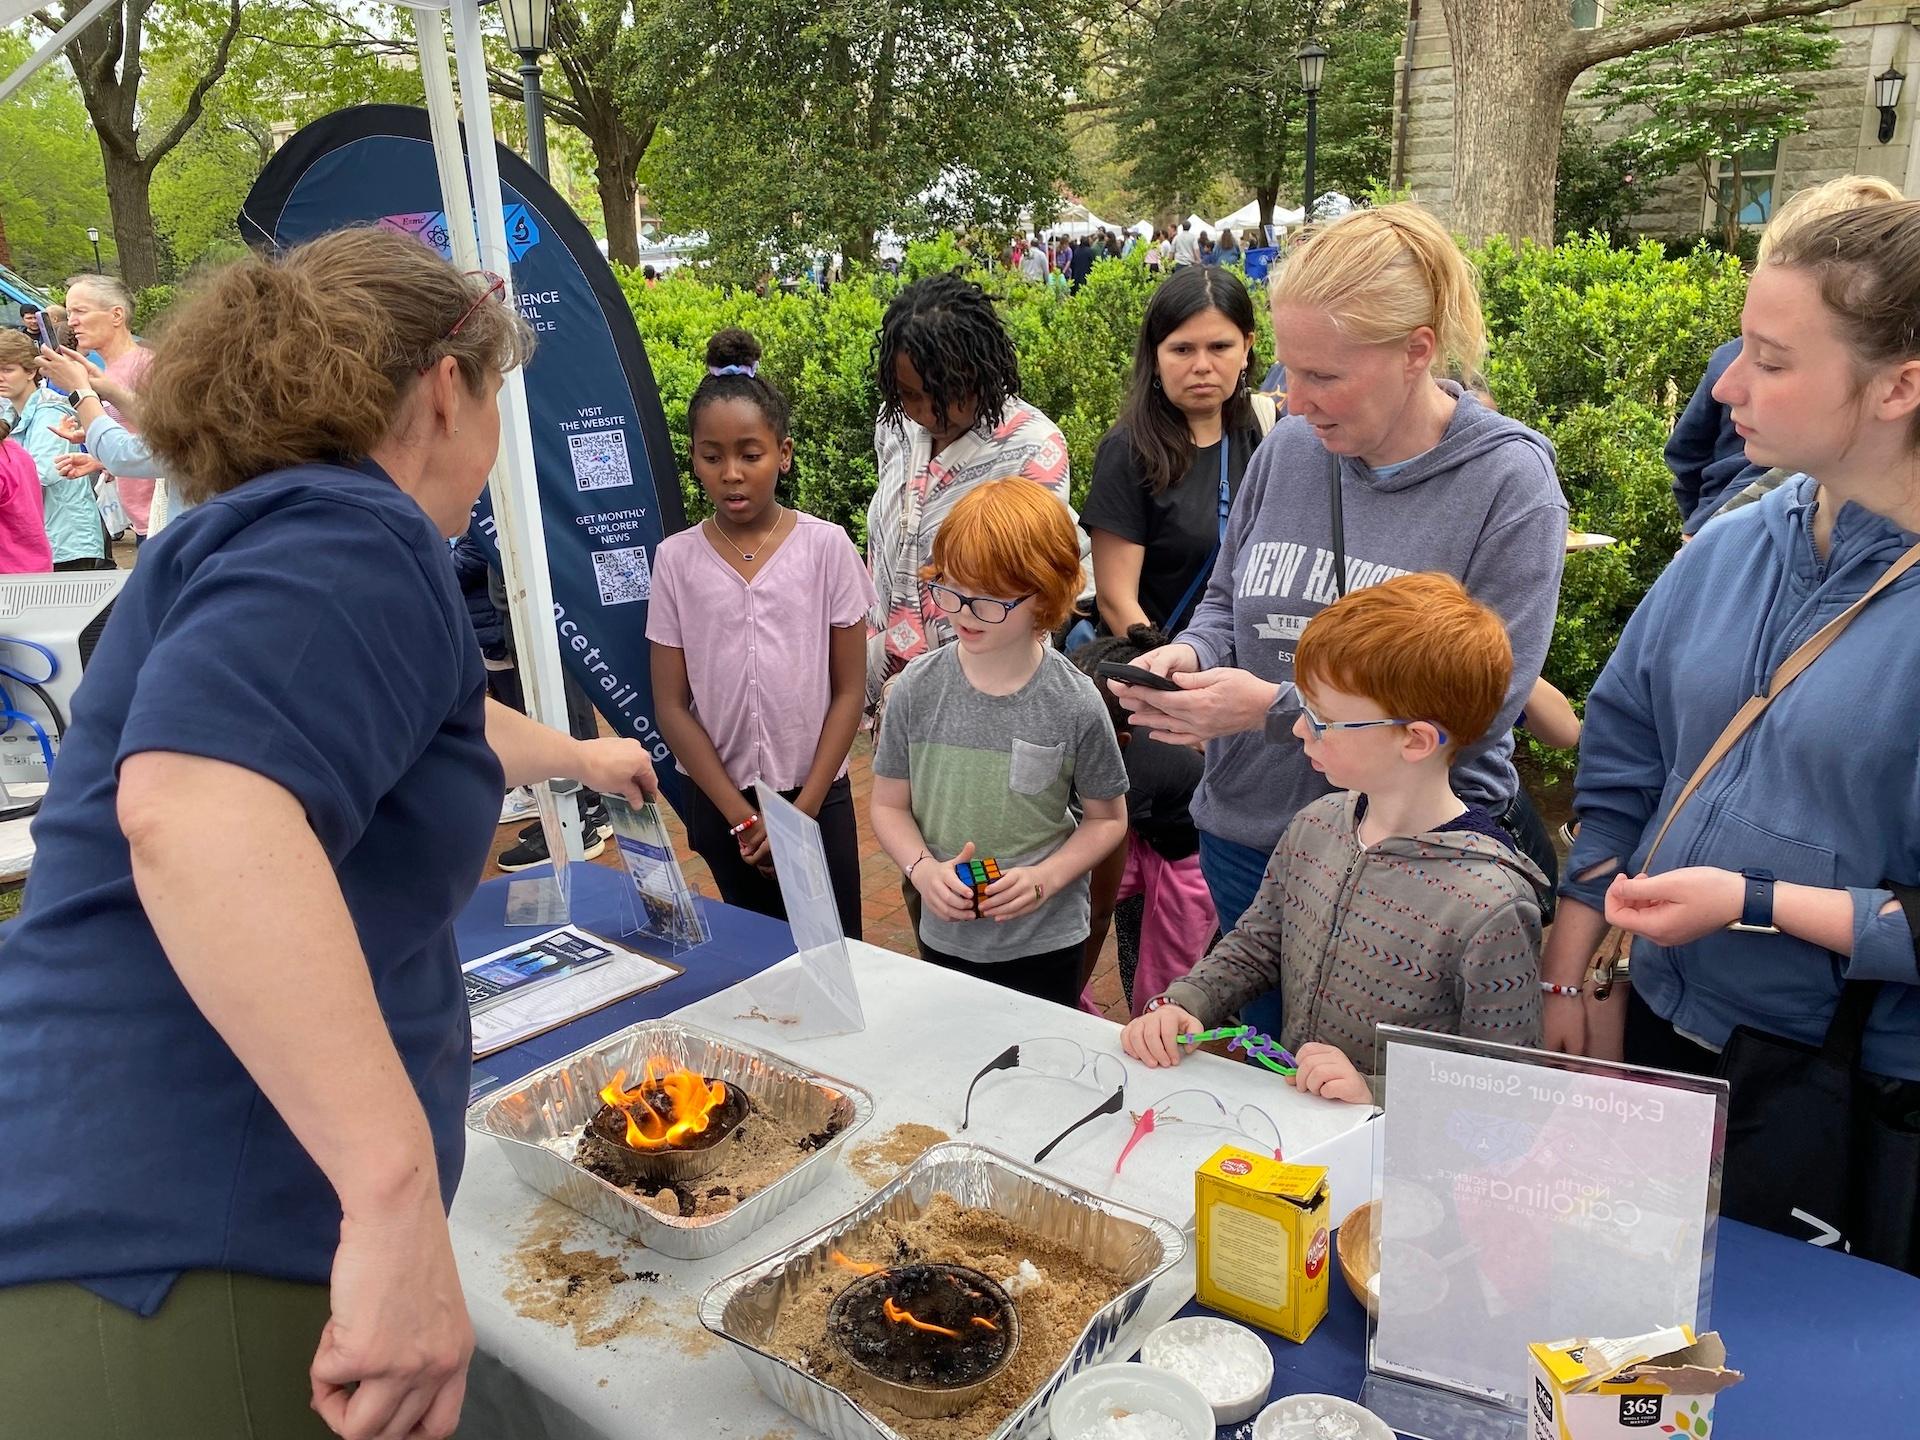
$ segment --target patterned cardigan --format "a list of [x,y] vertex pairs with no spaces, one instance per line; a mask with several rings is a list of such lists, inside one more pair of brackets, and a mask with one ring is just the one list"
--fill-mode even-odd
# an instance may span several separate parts
[[1443,830],[1387,839],[1363,849],[1356,836],[1356,794],[1339,791],[1299,811],[1276,848],[1256,897],[1236,928],[1166,994],[1211,1027],[1278,983],[1283,1003],[1282,1045],[1291,1050],[1313,1040],[1337,1046],[1366,1074],[1377,1072],[1375,1027],[1382,1023],[1523,1045],[1539,1043],[1541,1018],[1538,963],[1545,878],[1532,862],[1487,835],[1465,830]]

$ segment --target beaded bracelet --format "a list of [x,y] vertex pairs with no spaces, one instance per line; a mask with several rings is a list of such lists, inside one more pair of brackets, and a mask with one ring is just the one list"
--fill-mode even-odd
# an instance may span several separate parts
[[729,832],[730,837],[737,837],[752,828],[761,819],[756,815],[750,815],[747,820],[737,825],[730,827]]
[[1578,997],[1582,992],[1582,988],[1579,984],[1571,985],[1563,985],[1541,980],[1539,984],[1540,989],[1548,994],[1571,997]]

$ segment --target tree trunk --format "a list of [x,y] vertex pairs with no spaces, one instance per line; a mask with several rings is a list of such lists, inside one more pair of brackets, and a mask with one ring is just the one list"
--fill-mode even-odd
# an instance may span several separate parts
[[1256,200],[1259,215],[1257,244],[1264,246],[1267,242],[1264,227],[1275,224],[1275,209],[1277,204],[1279,191],[1279,182],[1276,176],[1272,183],[1263,182],[1256,188]]
[[1452,225],[1476,243],[1494,233],[1551,243],[1558,145],[1567,97],[1578,74],[1597,63],[1694,35],[1710,34],[1775,19],[1809,15],[1840,8],[1847,0],[1673,0],[1588,30],[1573,30],[1567,0],[1440,0],[1451,50],[1454,130]]
[[101,146],[112,226],[119,263],[119,277],[136,298],[142,290],[160,283],[156,232],[151,205],[151,169],[141,162],[129,162],[109,148]]
[[639,244],[636,205],[638,193],[637,166],[625,160],[625,147],[616,143],[604,145],[594,140],[595,171],[603,213],[609,259],[630,268],[639,265]]
[[1579,69],[1564,43],[1572,34],[1565,0],[1556,7],[1533,0],[1493,4],[1484,0],[1442,0],[1451,48],[1454,85],[1452,226],[1476,243],[1497,233],[1551,244],[1558,145],[1568,93]]

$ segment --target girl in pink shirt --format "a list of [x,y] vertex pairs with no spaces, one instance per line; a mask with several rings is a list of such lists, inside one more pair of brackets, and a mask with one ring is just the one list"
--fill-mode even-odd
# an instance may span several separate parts
[[762,347],[744,330],[726,328],[708,342],[707,371],[688,408],[693,471],[716,512],[700,525],[664,539],[655,554],[647,629],[657,721],[682,771],[694,784],[687,824],[691,845],[709,865],[725,902],[785,919],[767,835],[748,787],[765,782],[818,821],[844,932],[861,938],[859,839],[845,762],[865,705],[866,619],[878,599],[859,554],[845,530],[780,503],[775,490],[793,463],[787,400],[758,370]]
[[[45,527],[42,488],[36,463],[26,450],[10,438],[0,438],[0,574],[42,573],[52,571],[52,550]],[[12,425],[0,419],[0,437],[7,437]]]

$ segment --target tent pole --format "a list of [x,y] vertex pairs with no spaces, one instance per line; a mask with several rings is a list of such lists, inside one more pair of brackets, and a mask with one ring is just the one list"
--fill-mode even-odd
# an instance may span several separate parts
[[[569,728],[547,550],[544,539],[524,374],[518,369],[507,376],[499,395],[502,445],[490,482],[498,545],[509,599],[518,666],[530,716],[565,734]],[[504,221],[504,199],[494,144],[477,0],[453,0],[449,10],[460,96],[469,143],[465,149],[473,183],[474,205],[465,213],[478,219],[478,265],[506,279],[509,303],[518,303]],[[581,859],[581,842],[575,806],[561,805],[568,859]],[[466,216],[456,218],[449,203],[449,229],[458,235]]]

